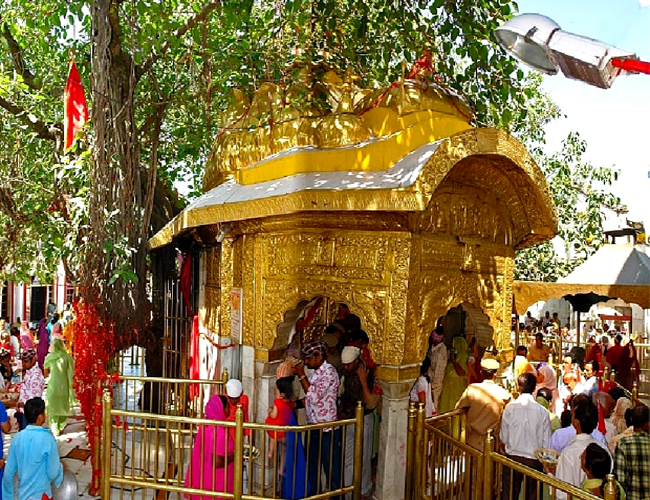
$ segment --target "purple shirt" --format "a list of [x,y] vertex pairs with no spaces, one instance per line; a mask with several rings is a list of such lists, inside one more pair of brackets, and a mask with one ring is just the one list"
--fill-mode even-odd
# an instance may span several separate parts
[[[559,429],[552,434],[549,443],[549,448],[553,449],[560,453],[572,440],[576,435],[576,428],[571,424],[569,427]],[[607,448],[607,442],[604,435],[596,428],[591,434],[594,439],[601,442]]]

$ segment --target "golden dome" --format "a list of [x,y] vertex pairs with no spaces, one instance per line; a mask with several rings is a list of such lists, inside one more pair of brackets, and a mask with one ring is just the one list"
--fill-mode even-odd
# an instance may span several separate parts
[[[342,167],[339,159],[345,159],[345,168],[355,170],[382,170],[390,167],[394,160],[424,144],[469,128],[472,116],[470,107],[459,95],[439,85],[418,80],[408,80],[375,90],[361,89],[354,84],[355,77],[348,73],[344,80],[330,70],[318,81],[312,81],[310,73],[304,72],[288,87],[266,82],[259,87],[251,100],[240,91],[234,90],[234,103],[222,118],[225,125],[217,136],[205,167],[204,190],[207,191],[231,178],[244,183],[252,183],[309,171],[331,171]],[[278,153],[295,152],[331,151],[333,155],[310,156],[308,161],[289,162],[292,166],[281,170],[274,168],[273,161]],[[376,152],[350,164],[350,151],[341,151],[351,147],[366,147]]]

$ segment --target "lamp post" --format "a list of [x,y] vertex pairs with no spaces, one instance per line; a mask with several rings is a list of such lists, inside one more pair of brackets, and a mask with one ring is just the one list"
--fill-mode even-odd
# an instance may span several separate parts
[[650,63],[638,60],[635,54],[587,37],[563,31],[556,22],[545,16],[537,14],[522,14],[512,18],[494,31],[499,44],[514,57],[540,72],[553,75],[558,73],[560,69],[565,76],[602,88],[609,88],[620,73],[643,73],[650,74]]

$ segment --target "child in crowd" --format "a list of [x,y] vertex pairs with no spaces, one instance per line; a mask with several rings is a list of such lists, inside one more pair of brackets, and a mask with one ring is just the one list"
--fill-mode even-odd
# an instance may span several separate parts
[[[591,443],[586,447],[581,456],[581,466],[587,477],[582,485],[582,489],[591,493],[601,498],[604,498],[604,490],[606,482],[606,476],[611,472],[612,461],[609,454],[603,447],[595,443]],[[616,480],[617,500],[625,499],[625,494],[620,484]]]
[[12,440],[2,482],[2,496],[6,499],[14,499],[14,477],[18,474],[18,499],[50,500],[52,496],[52,484],[56,487],[60,486],[63,480],[64,469],[60,460],[56,442],[49,429],[42,427],[46,420],[45,411],[45,402],[39,397],[27,400],[24,406],[24,412],[28,425],[25,430],[15,435]]
[[[299,434],[294,432],[280,432],[268,431],[271,441],[271,449],[269,453],[269,458],[273,458],[275,454],[279,454],[279,467],[281,490],[281,498],[292,499],[304,498],[306,491],[306,469],[305,454]],[[294,426],[298,425],[294,412],[295,404],[293,400],[293,383],[294,375],[280,378],[276,381],[276,397],[273,408],[269,409],[269,415],[265,422],[273,425]]]
[[[295,404],[292,400],[293,386],[293,376],[291,377],[285,377],[281,378],[276,381],[276,398],[274,402],[274,406],[268,410],[268,416],[266,420],[266,424],[288,426],[292,420]],[[269,431],[268,433],[271,440],[271,444],[269,452],[269,458],[273,458],[276,452],[278,442],[284,445],[285,437],[285,433],[281,432]]]
[[36,362],[36,351],[32,349],[23,351],[21,355],[24,375],[20,390],[20,395],[18,401],[18,410],[15,415],[19,425],[19,429],[22,430],[27,426],[23,415],[20,410],[25,404],[29,400],[36,397],[41,398],[43,394],[45,386],[45,380],[40,368]]

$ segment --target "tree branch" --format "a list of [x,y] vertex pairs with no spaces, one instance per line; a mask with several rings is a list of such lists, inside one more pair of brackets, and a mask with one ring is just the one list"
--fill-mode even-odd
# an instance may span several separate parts
[[[200,12],[193,17],[187,20],[172,36],[172,38],[179,39],[184,36],[187,32],[199,23],[207,19],[208,16],[221,5],[221,1],[217,0],[206,4]],[[154,54],[142,65],[136,67],[136,81],[139,81],[142,76],[147,73],[156,62],[164,55],[171,45],[171,41],[168,39],[162,46],[159,54]]]
[[32,90],[39,91],[42,89],[42,84],[38,81],[33,73],[26,67],[22,48],[18,43],[11,33],[7,24],[3,23],[2,35],[6,40],[13,62],[14,66],[17,72],[22,78],[23,82]]
[[0,97],[0,107],[3,108],[35,132],[39,138],[60,142],[62,135],[62,125],[60,124],[49,123],[39,119],[34,116],[29,114],[26,110]]

